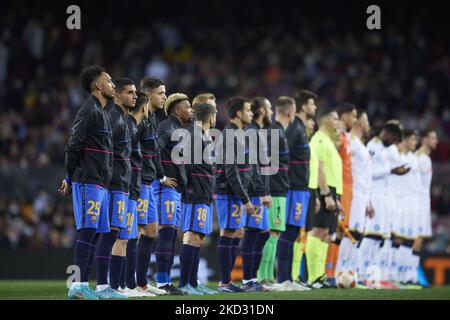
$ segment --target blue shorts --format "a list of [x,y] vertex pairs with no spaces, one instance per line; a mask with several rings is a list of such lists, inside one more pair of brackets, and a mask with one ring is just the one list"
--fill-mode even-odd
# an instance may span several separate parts
[[243,210],[243,215],[242,219],[244,220],[244,226],[248,228],[253,228],[261,230],[265,230],[269,229],[268,214],[267,209],[262,203],[260,197],[251,197],[251,201],[255,208],[255,212],[252,214],[247,214],[246,210]]
[[181,194],[174,189],[169,187],[162,187],[159,192],[158,199],[158,221],[160,225],[170,225],[179,226],[180,221],[181,207]]
[[210,205],[210,210],[208,212],[209,218],[208,216],[208,221],[210,221],[211,222],[207,224],[206,234],[208,235],[212,233],[213,229],[214,213],[214,209],[215,201],[213,200]]
[[211,216],[212,207],[205,204],[197,204],[183,203],[182,208],[182,232],[192,231],[206,235],[210,234],[212,230],[212,221]]
[[133,200],[134,199],[129,199],[128,202],[126,218],[126,228],[120,230],[119,237],[121,239],[137,239],[138,237],[138,231],[137,210],[136,212],[137,206],[137,201]]
[[[108,228],[109,232],[108,213],[106,204],[107,200],[107,190],[99,185],[91,184],[85,184],[74,182],[72,183],[73,205],[75,222],[77,230],[84,228],[91,228],[95,229]],[[101,224],[106,222],[106,226]]]
[[233,195],[217,195],[216,198],[217,211],[219,224],[220,229],[239,229],[243,227],[244,223],[243,219],[242,219],[244,208],[243,204],[239,198]]
[[110,232],[111,227],[122,229],[126,228],[126,214],[129,194],[119,191],[108,191],[106,198],[102,206],[101,210],[109,213],[106,215],[101,215],[100,219],[100,223],[97,232],[100,233],[106,233]]
[[157,221],[157,217],[155,197],[154,192],[152,187],[148,185],[142,184],[141,189],[140,196],[137,202],[137,206],[138,224],[141,225],[146,225],[153,222]]
[[308,190],[304,191],[298,190],[288,190],[286,201],[286,224],[299,227],[304,227],[306,223],[306,218],[308,209],[310,194]]

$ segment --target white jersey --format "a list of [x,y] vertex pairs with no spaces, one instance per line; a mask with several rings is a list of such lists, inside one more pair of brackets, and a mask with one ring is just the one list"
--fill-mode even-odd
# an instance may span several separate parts
[[[389,157],[390,167],[392,169],[406,164],[406,154],[400,153],[398,147],[394,144],[387,148]],[[389,186],[390,187],[389,192],[393,195],[398,197],[405,193],[404,189],[405,181],[405,176],[392,174],[389,177],[390,181]]]
[[430,193],[431,184],[432,178],[432,162],[429,156],[425,154],[421,153],[423,154],[417,154],[418,156],[418,160],[420,173],[421,183],[422,192],[423,192],[429,195]]
[[425,237],[429,237],[432,235],[431,216],[431,200],[430,191],[432,176],[432,164],[431,160],[429,156],[425,154],[416,154],[418,158],[420,177],[420,190],[419,199],[420,206],[417,233],[418,236]]
[[406,180],[404,186],[405,191],[409,194],[413,194],[417,197],[422,190],[421,184],[421,176],[418,157],[412,152],[408,152],[405,156],[406,166],[412,169],[406,174],[404,176]]
[[371,157],[369,151],[359,138],[352,136],[350,143],[352,154],[352,167],[353,189],[354,192],[358,192],[365,193],[369,194],[371,189],[372,179],[372,170]]
[[372,193],[387,193],[390,189],[389,185],[390,183],[389,177],[392,168],[390,164],[388,151],[379,138],[375,137],[368,143],[367,148],[371,156],[372,174]]

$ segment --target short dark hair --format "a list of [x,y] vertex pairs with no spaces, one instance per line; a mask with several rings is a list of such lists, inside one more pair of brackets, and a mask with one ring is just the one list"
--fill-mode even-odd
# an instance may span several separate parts
[[363,114],[367,114],[367,111],[361,108],[357,108],[356,110],[357,112],[357,119],[360,119]]
[[194,110],[195,119],[202,122],[203,123],[209,120],[216,112],[216,110],[214,106],[208,103],[200,103],[202,104],[197,104]]
[[165,85],[165,83],[161,79],[153,77],[144,77],[140,82],[140,90],[143,91],[152,90],[157,88],[160,86]]
[[431,128],[426,129],[422,130],[420,132],[420,139],[427,138],[430,133],[435,132],[436,132],[436,130]]
[[336,108],[338,115],[341,119],[341,117],[344,113],[345,114],[352,112],[357,109],[355,105],[351,103],[347,102],[342,102],[344,103],[339,103]]
[[416,130],[408,129],[404,129],[403,132],[403,138],[408,138],[414,135],[417,136],[418,136],[418,134]]
[[301,111],[302,110],[302,106],[307,103],[309,99],[317,100],[317,94],[307,90],[302,90],[300,91],[294,95],[294,99],[296,103],[296,111],[297,113]]
[[251,105],[251,109],[253,113],[255,118],[259,116],[259,110],[265,105],[265,101],[268,99],[264,97],[256,97],[252,99],[250,103]]
[[147,103],[148,103],[149,99],[147,95],[145,93],[138,91],[137,94],[137,99],[134,108],[129,111],[134,114],[135,114],[141,111],[142,107]]
[[232,119],[236,117],[238,111],[243,111],[244,108],[244,104],[249,102],[249,99],[245,97],[239,97],[234,97],[230,98],[227,102],[227,110],[230,117]]
[[295,101],[293,98],[286,96],[279,96],[277,100],[275,106],[277,114],[278,113],[285,114],[286,116],[288,109],[288,107],[295,106]]
[[118,78],[113,80],[115,86],[115,90],[117,93],[121,93],[125,88],[126,86],[135,85],[134,81],[128,78]]
[[383,126],[382,130],[386,131],[396,137],[398,141],[402,141],[403,137],[403,132],[401,127],[398,123],[388,122]]
[[325,108],[320,108],[316,116],[316,119],[317,123],[320,123],[321,120],[326,117],[330,115],[331,113],[336,112],[336,109],[327,107],[323,107]]
[[105,70],[103,67],[97,65],[93,65],[87,67],[83,69],[80,75],[80,83],[82,87],[86,92],[91,93],[92,93],[92,85],[94,82]]

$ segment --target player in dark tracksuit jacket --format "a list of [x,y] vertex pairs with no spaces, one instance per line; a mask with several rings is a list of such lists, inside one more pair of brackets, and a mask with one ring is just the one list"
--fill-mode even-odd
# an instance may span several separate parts
[[[122,261],[122,269],[117,263],[117,269],[122,271],[120,277],[115,277],[115,281],[119,282],[119,279],[125,279],[126,286],[125,290],[137,292],[142,295],[142,289],[137,287],[136,277],[137,255],[138,224],[138,208],[142,212],[147,203],[140,198],[142,194],[141,190],[142,186],[141,175],[143,167],[143,156],[140,142],[142,133],[139,129],[141,124],[148,116],[148,104],[149,100],[146,94],[138,91],[135,108],[131,110],[127,118],[132,142],[131,162],[132,174],[130,184],[130,193],[127,212],[127,228],[120,231],[120,239],[122,239],[120,256],[115,258]],[[124,263],[123,260],[126,255],[126,268],[123,267]]]
[[258,278],[264,286],[270,287],[274,280],[274,267],[276,258],[277,244],[280,232],[285,231],[286,209],[286,197],[289,187],[289,178],[288,174],[289,164],[289,147],[286,132],[287,127],[294,120],[295,114],[295,101],[289,97],[282,96],[277,99],[276,106],[276,116],[269,128],[269,142],[278,135],[278,140],[277,149],[272,150],[272,144],[268,143],[269,154],[271,159],[269,168],[270,172],[269,178],[270,192],[272,199],[272,207],[268,209],[270,236],[265,244],[260,266],[258,272]]
[[243,225],[243,211],[246,210],[246,214],[253,214],[254,207],[250,200],[248,190],[250,182],[252,167],[249,162],[249,149],[245,142],[245,137],[244,128],[251,123],[253,115],[251,111],[250,103],[246,98],[240,97],[234,97],[228,100],[227,106],[229,115],[231,119],[230,123],[225,127],[222,133],[222,141],[219,140],[216,150],[216,182],[217,192],[216,203],[220,229],[220,237],[218,243],[218,254],[220,263],[221,279],[218,290],[222,292],[238,292],[243,290],[231,283],[231,271],[234,265]]
[[60,194],[67,195],[73,190],[73,204],[75,221],[78,232],[76,241],[74,245],[74,261],[81,273],[80,282],[74,282],[69,290],[68,297],[72,299],[98,299],[97,295],[89,288],[88,281],[90,266],[93,260],[95,236],[102,216],[108,213],[100,209],[104,201],[112,174],[113,140],[110,120],[105,107],[108,99],[112,99],[114,95],[114,85],[110,77],[101,66],[92,66],[83,70],[80,76],[80,81],[84,90],[92,95],[82,106],[76,115],[65,151],[65,164],[67,175],[59,189]]
[[271,121],[272,111],[271,105],[269,100],[263,97],[257,97],[252,100],[251,104],[253,115],[253,121],[247,128],[248,138],[254,136],[256,140],[249,143],[250,146],[254,145],[256,150],[249,150],[256,155],[257,164],[252,164],[251,177],[251,181],[249,189],[249,194],[255,209],[253,214],[247,214],[244,224],[245,230],[241,244],[241,254],[243,262],[243,289],[247,291],[264,291],[264,287],[260,285],[257,279],[257,272],[261,259],[263,247],[269,236],[268,219],[267,206],[271,206],[270,194],[269,175],[267,175],[268,163],[268,147],[269,143],[266,129],[261,131],[267,128]]
[[[129,111],[135,107],[137,96],[137,91],[133,81],[126,78],[119,78],[114,80],[116,87],[116,96],[113,104],[109,108],[109,112],[113,136],[114,153],[113,158],[113,175],[108,190],[108,198],[107,207],[108,213],[107,228],[99,229],[100,235],[97,245],[96,252],[97,267],[97,290],[101,296],[103,294],[109,298],[115,296],[123,298],[127,296],[108,286],[110,282],[107,277],[110,266],[111,254],[114,245],[114,254],[121,249],[121,243],[118,239],[120,230],[127,228],[127,220],[130,180],[132,174],[130,156],[131,158],[131,139],[127,117]],[[114,272],[109,272],[112,279]]]
[[[183,132],[178,137],[180,141],[172,141],[172,134],[178,132],[175,130],[186,128],[191,121],[192,117],[192,110],[187,96],[183,94],[177,93],[168,97],[165,104],[165,108],[168,118],[160,123],[158,129],[158,143],[160,148],[161,160],[165,175],[176,180],[176,188],[160,185],[158,196],[158,208],[159,236],[155,252],[157,264],[157,272],[156,277],[158,288],[166,290],[169,294],[178,295],[183,294],[183,292],[171,284],[170,275],[170,271],[173,264],[177,231],[179,224],[181,209],[181,196],[186,186],[187,182],[185,164],[176,162],[172,157],[172,151],[183,138]],[[182,155],[181,149],[177,155]]]
[[187,185],[184,192],[182,214],[182,232],[184,233],[183,244],[180,254],[180,274],[179,289],[190,294],[198,294],[198,292],[205,294],[212,294],[215,292],[198,283],[197,279],[199,260],[199,251],[204,239],[205,235],[209,235],[212,231],[213,215],[213,209],[212,205],[214,185],[215,185],[213,167],[215,161],[212,140],[206,133],[210,128],[215,127],[216,111],[215,106],[210,104],[200,104],[196,106],[195,113],[196,123],[189,128],[190,138],[190,143],[185,147],[190,149],[189,160],[186,165]]
[[293,121],[289,126],[286,132],[289,148],[289,176],[290,186],[287,194],[286,221],[286,229],[281,235],[277,245],[278,277],[278,282],[281,283],[287,282],[296,286],[300,284],[292,283],[292,255],[293,245],[299,234],[300,228],[305,226],[310,196],[308,187],[309,177],[309,166],[310,154],[309,141],[306,133],[305,126],[306,120],[314,116],[316,108],[315,101],[317,97],[315,94],[307,91],[302,91],[295,97],[296,105],[296,115]]

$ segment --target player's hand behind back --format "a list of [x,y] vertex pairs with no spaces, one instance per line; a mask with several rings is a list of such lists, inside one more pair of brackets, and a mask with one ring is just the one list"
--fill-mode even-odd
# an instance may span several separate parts
[[244,204],[247,214],[251,214],[254,213],[255,208],[254,207],[252,203],[251,202],[250,200],[249,202],[248,202],[245,204]]
[[272,206],[272,198],[269,194],[268,196],[265,196],[261,197],[261,200],[264,206],[268,207],[266,208],[271,208]]

